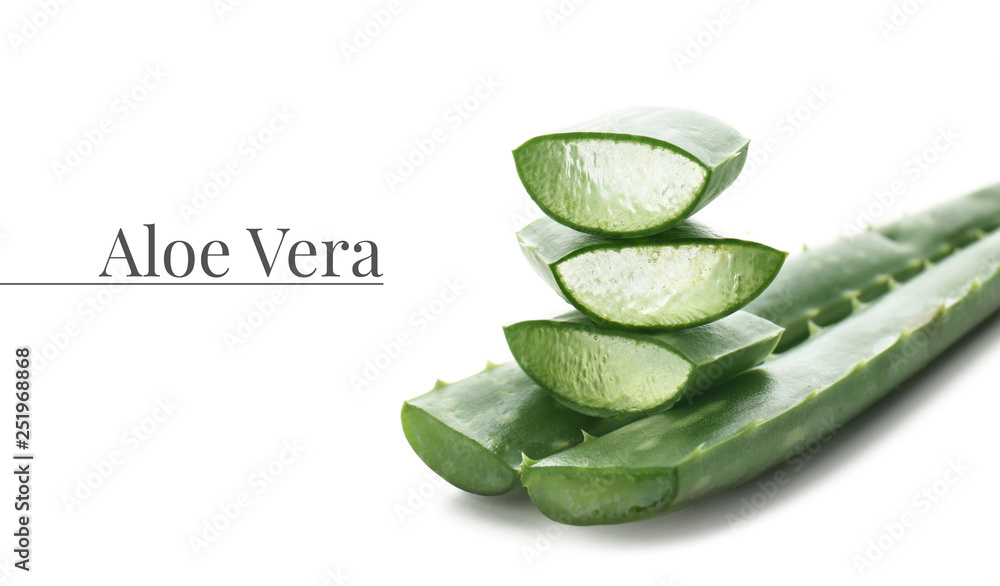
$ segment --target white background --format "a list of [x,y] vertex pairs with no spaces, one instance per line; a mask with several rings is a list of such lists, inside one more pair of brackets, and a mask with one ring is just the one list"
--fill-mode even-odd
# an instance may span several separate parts
[[[533,212],[514,171],[510,150],[528,138],[627,105],[681,105],[727,120],[755,141],[744,182],[698,216],[788,250],[836,239],[866,213],[881,222],[996,181],[999,81],[995,2],[844,1],[588,2],[551,2],[408,2],[366,43],[357,34],[388,2],[246,2],[221,15],[211,0],[148,3],[113,1],[67,2],[52,18],[38,17],[43,1],[7,0],[0,11],[0,198],[0,281],[95,281],[120,227],[144,257],[144,223],[157,223],[160,249],[171,240],[230,242],[234,276],[260,281],[245,228],[292,228],[289,239],[376,241],[384,287],[109,287],[1,288],[0,356],[26,343],[51,357],[34,376],[33,572],[14,570],[11,534],[3,528],[0,580],[11,583],[199,584],[590,583],[677,584],[788,583],[997,583],[995,442],[997,319],[827,443],[776,494],[763,498],[755,481],[672,515],[620,527],[559,527],[536,512],[523,492],[494,499],[463,494],[430,474],[404,441],[397,416],[402,400],[478,371],[487,359],[508,360],[500,325],[561,310],[563,304],[527,269],[512,234]],[[197,556],[189,541],[243,491],[253,502]],[[919,520],[863,575],[855,561],[907,510]],[[197,216],[185,218],[180,209],[234,158],[243,169]],[[447,139],[392,190],[384,176],[438,127]],[[266,126],[276,107],[295,117],[252,162],[241,158],[240,143]],[[105,117],[114,128],[68,175],[52,170]],[[402,332],[413,339],[358,393],[351,381]],[[927,512],[915,506],[912,495],[941,485],[950,462],[970,468]],[[143,82],[148,67],[167,75],[123,120],[119,96]],[[252,476],[280,455],[287,441],[306,448],[259,492]],[[124,460],[77,506],[66,506],[79,487],[118,450]],[[177,406],[141,443],[123,436],[156,414],[157,399]],[[456,123],[452,106],[473,94],[484,78],[500,85],[470,101],[475,110]],[[246,341],[226,344],[243,319],[256,324]],[[12,503],[14,483],[9,473],[0,482],[0,503]],[[266,318],[255,313],[275,291],[284,296]],[[11,437],[12,388],[0,412]],[[908,161],[916,155],[934,159],[917,175]],[[430,324],[412,317],[430,306],[441,311]],[[452,303],[439,300],[449,283],[462,292]],[[365,46],[348,58],[343,46],[360,41]],[[877,199],[896,180],[901,194]],[[755,511],[736,531],[731,518]],[[45,23],[32,33],[23,18]]]

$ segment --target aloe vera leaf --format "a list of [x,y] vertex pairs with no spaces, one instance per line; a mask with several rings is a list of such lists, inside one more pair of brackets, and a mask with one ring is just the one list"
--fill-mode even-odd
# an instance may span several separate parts
[[481,495],[498,495],[520,486],[519,475],[524,456],[540,459],[583,440],[585,433],[605,433],[622,425],[627,421],[607,421],[583,415],[560,404],[522,372],[515,362],[502,365],[489,365],[484,371],[455,383],[439,382],[432,391],[403,403],[401,416],[404,433],[413,450],[430,468],[447,481],[462,490]]
[[606,524],[636,520],[675,510],[758,475],[849,420],[903,382],[1000,306],[1000,236],[999,232],[969,246],[888,293],[877,302],[803,344],[716,387],[696,403],[654,415],[526,467],[521,478],[537,507],[550,518],[568,524]]
[[597,417],[648,414],[666,410],[689,394],[694,395],[763,361],[775,347],[783,329],[762,318],[739,311],[715,322],[683,330],[653,334],[623,332],[598,325],[580,313],[575,311],[554,318],[515,323],[504,328],[507,341],[516,361],[525,372],[559,401],[577,411]]
[[921,271],[927,261],[936,261],[1000,226],[1000,186],[996,184],[877,229],[818,249],[811,249],[789,259],[771,285],[744,309],[787,328],[776,350],[781,352],[809,337],[809,323],[824,326],[846,317],[857,302],[866,302],[886,292],[894,281],[905,281]]
[[606,326],[632,330],[659,331],[691,327],[717,320],[741,308],[762,292],[777,274],[787,254],[760,243],[720,236],[698,223],[688,220],[663,233],[629,240],[611,239],[581,233],[541,217],[518,232],[519,244],[534,270],[565,299],[578,310],[596,322]]
[[918,251],[911,246],[896,242],[878,233],[869,231],[852,238],[839,241],[821,248],[807,250],[789,259],[769,287],[743,309],[785,327],[786,332],[776,350],[782,351],[808,337],[809,322],[822,326],[835,322],[850,314],[856,301],[865,301],[887,292],[891,280],[905,280],[921,270],[923,261]]
[[963,246],[1000,226],[1000,185],[994,185],[977,191],[964,197],[937,206],[929,210],[900,220],[877,229],[879,233],[898,242],[915,247],[924,258],[935,261],[947,254],[955,247]]
[[734,182],[745,162],[749,140],[725,122],[702,113],[681,108],[639,107],[611,113],[560,132],[531,138],[513,152],[518,174],[527,192],[546,214],[563,224],[583,232],[613,237],[638,237],[662,232],[704,207]]

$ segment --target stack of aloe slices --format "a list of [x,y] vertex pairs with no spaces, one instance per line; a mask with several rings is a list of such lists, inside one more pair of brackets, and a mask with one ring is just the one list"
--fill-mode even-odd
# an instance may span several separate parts
[[612,114],[564,132],[534,138],[514,151],[518,172],[530,195],[548,215],[517,235],[533,268],[576,309],[558,317],[512,324],[503,329],[516,362],[497,366],[454,384],[438,383],[433,391],[404,403],[402,417],[406,438],[423,461],[456,487],[478,494],[500,494],[523,485],[542,513],[562,523],[585,525],[633,521],[671,511],[753,478],[848,420],[892,390],[1000,306],[1000,214],[1000,186],[991,187],[888,226],[800,254],[781,267],[786,255],[762,244],[721,236],[687,218],[735,181],[745,159],[748,140],[719,120],[686,109],[642,108]]

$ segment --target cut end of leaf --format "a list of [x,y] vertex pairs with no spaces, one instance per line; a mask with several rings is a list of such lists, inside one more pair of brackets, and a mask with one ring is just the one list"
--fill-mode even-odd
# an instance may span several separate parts
[[687,382],[693,366],[665,346],[591,325],[551,320],[540,320],[509,325],[505,330],[508,345],[522,369],[558,400],[575,410],[588,415],[606,417],[621,414],[649,412],[669,402]]
[[454,486],[471,493],[483,495],[497,495],[507,492],[516,486],[518,481],[518,472],[505,463],[499,458],[424,410],[407,401],[403,406],[401,417],[404,434],[412,449],[429,468]]
[[532,500],[542,513],[557,522],[574,525],[594,525],[622,523],[655,516],[669,509],[677,494],[677,475],[673,469],[653,470],[632,470],[621,468],[589,468],[547,465],[528,467],[521,476]]
[[707,180],[707,170],[690,157],[663,146],[602,137],[588,138],[577,135],[548,135],[529,141],[513,153],[528,192],[538,204],[554,218],[568,225],[594,233],[641,233],[653,229],[663,229],[667,223],[681,219],[697,200]]
[[602,323],[644,329],[675,329],[709,322],[731,313],[749,303],[773,280],[785,259],[785,253],[755,243],[733,240],[710,240],[658,244],[645,242],[630,246],[595,248],[569,257],[556,267],[556,276],[569,300],[583,312]]
[[703,391],[720,382],[761,362],[775,347],[784,330],[769,321],[746,312],[738,312],[711,323],[679,331],[650,334],[622,331],[597,325],[577,311],[554,318],[521,322],[507,326],[504,330],[511,351],[523,371],[558,400],[578,412],[599,417],[626,416],[656,413],[668,409],[689,392]]
[[723,121],[695,111],[677,108],[639,107],[612,113],[559,133],[542,135],[527,141],[513,152],[518,174],[529,195],[552,219],[586,233],[622,237],[634,237],[658,233],[684,219],[708,203],[735,181],[746,161],[749,140]]

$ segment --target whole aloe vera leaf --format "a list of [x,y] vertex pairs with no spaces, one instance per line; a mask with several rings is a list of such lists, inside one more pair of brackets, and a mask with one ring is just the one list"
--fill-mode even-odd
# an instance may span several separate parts
[[489,365],[484,371],[458,382],[449,384],[439,381],[433,390],[404,403],[401,416],[404,433],[413,450],[431,469],[454,486],[475,494],[498,495],[520,486],[519,475],[524,456],[538,459],[548,456],[583,440],[585,432],[604,433],[626,422],[607,421],[583,415],[560,404],[522,372],[515,362],[502,365]]
[[683,330],[653,334],[623,332],[598,325],[579,312],[574,311],[554,318],[515,323],[504,328],[506,338],[516,361],[526,373],[559,401],[579,412],[600,417],[647,414],[666,410],[689,393],[696,394],[763,361],[775,347],[784,329],[762,318],[740,311],[715,322]]
[[801,449],[806,443],[830,433],[903,382],[1000,306],[1000,233],[995,233],[951,256],[886,294],[883,298],[807,342],[715,388],[695,403],[654,415],[526,467],[521,478],[538,508],[553,520],[571,524],[609,524],[643,519],[679,508],[754,477]]
[[712,322],[741,308],[762,292],[777,274],[787,254],[760,243],[721,236],[702,225],[688,220],[663,233],[629,240],[611,239],[581,233],[541,217],[517,233],[519,243],[531,266],[558,293],[578,310],[599,324],[624,330],[657,331],[685,328]]
[[513,152],[518,174],[528,193],[548,216],[579,231],[611,237],[636,237],[662,232],[702,208],[733,183],[745,164],[749,139],[721,120],[692,110],[661,107],[638,107],[611,113],[560,132],[531,138]]

